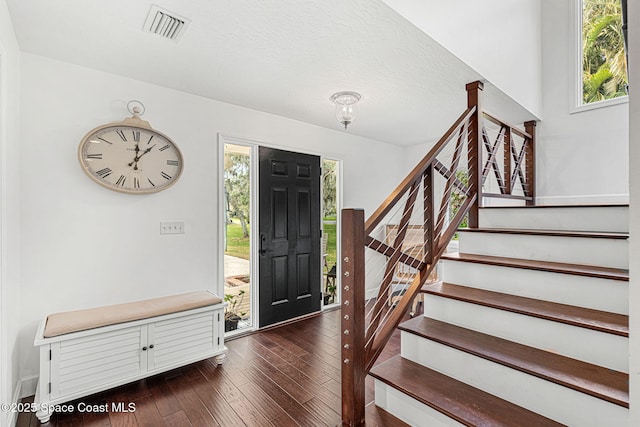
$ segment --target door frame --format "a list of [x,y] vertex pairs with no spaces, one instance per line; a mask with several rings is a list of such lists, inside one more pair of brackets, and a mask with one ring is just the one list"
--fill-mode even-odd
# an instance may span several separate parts
[[225,135],[218,133],[218,216],[218,257],[218,279],[217,294],[224,297],[224,266],[225,214],[226,204],[224,182],[224,145],[228,144],[244,146],[249,148],[250,162],[249,172],[250,186],[250,204],[251,208],[249,214],[250,222],[249,226],[250,240],[250,289],[251,324],[249,328],[226,332],[225,336],[231,336],[258,329],[259,321],[257,292],[258,274],[258,261],[257,257],[258,239],[258,226],[257,221],[259,217],[258,198],[258,163],[257,158],[259,142]]
[[[251,205],[250,220],[250,259],[251,302],[252,324],[250,328],[225,333],[227,337],[259,329],[258,292],[258,256],[259,240],[258,221],[259,215],[258,192],[258,146],[296,152],[303,154],[315,155],[320,157],[321,165],[323,160],[329,160],[336,161],[338,174],[336,183],[337,225],[337,260],[341,259],[340,231],[341,219],[339,214],[343,205],[343,160],[337,156],[329,155],[324,155],[320,152],[281,145],[218,133],[217,137],[218,149],[218,171],[217,175],[218,183],[218,235],[217,284],[214,288],[218,295],[224,296],[224,212],[225,208],[224,185],[224,145],[229,144],[245,146],[250,149],[250,188],[251,194],[250,201]],[[340,287],[340,262],[337,262],[337,283]],[[327,307],[331,309],[340,304],[334,304]],[[320,194],[321,202],[323,189],[321,184]],[[322,277],[321,287],[324,283]],[[267,328],[275,326],[270,324]],[[338,291],[338,303],[340,293]],[[323,310],[326,308],[321,305]]]

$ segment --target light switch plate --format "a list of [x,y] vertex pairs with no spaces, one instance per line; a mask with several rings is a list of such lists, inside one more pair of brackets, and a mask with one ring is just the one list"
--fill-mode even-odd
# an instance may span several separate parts
[[160,235],[171,234],[184,234],[185,230],[184,221],[160,221]]

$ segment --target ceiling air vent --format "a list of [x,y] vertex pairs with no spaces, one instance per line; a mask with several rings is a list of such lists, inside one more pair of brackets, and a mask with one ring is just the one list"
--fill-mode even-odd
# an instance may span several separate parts
[[145,31],[177,42],[181,38],[190,22],[191,21],[174,13],[154,5],[152,5],[145,22],[143,30]]

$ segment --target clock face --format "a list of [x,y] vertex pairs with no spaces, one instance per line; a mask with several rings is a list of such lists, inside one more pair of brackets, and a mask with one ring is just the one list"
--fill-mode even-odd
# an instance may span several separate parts
[[143,127],[114,124],[100,127],[92,131],[83,138],[79,148],[79,160],[88,176],[100,184],[117,191],[138,194],[152,193],[164,190],[176,182],[182,172],[183,162],[182,156],[179,150],[168,137],[154,130]]

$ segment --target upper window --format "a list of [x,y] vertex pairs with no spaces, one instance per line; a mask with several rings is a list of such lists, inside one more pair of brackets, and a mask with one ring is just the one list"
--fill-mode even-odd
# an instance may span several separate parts
[[581,101],[583,105],[615,98],[627,95],[628,81],[626,59],[622,26],[622,13],[621,0],[581,0],[581,10],[582,14],[581,25],[582,68]]

